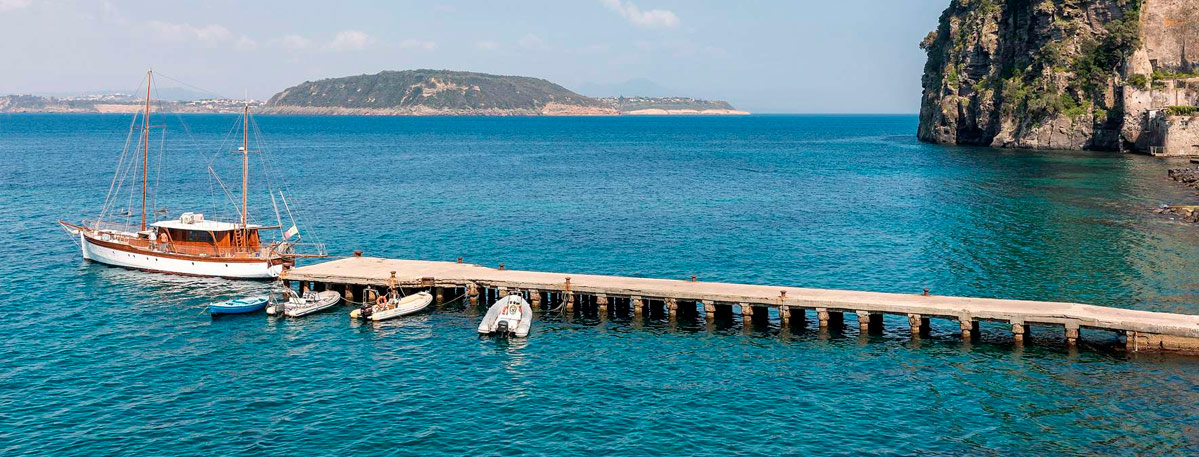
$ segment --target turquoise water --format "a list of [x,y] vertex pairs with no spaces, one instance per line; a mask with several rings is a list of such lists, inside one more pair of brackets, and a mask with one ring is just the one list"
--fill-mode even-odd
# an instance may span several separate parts
[[[986,325],[980,343],[963,344],[955,323],[934,321],[933,337],[912,342],[902,318],[888,319],[884,336],[862,338],[853,327],[841,334],[740,325],[545,317],[537,321],[527,343],[482,339],[473,334],[480,312],[453,305],[423,315],[376,325],[355,325],[342,310],[295,320],[277,320],[261,314],[214,319],[202,313],[207,301],[264,290],[260,283],[152,275],[85,263],[54,220],[94,217],[105,197],[129,120],[118,116],[18,115],[0,117],[0,194],[0,276],[8,280],[0,321],[0,455],[432,455],[945,454],[1199,454],[1199,360],[1173,356],[1123,354],[1110,334],[1084,331],[1083,348],[1065,348],[1058,328],[1033,328],[1030,343],[1015,348],[1003,327]],[[1150,310],[1199,313],[1199,228],[1151,214],[1158,204],[1196,202],[1196,195],[1164,178],[1172,163],[1145,157],[1083,152],[1044,153],[951,148],[917,143],[914,116],[755,116],[727,118],[403,118],[259,117],[277,171],[285,176],[308,225],[339,256],[360,248],[369,255],[472,262],[514,268],[873,290],[1074,301]],[[196,209],[213,215],[214,189],[201,169],[208,160],[229,177],[237,157],[217,151],[234,117],[188,116],[188,132],[168,118],[168,140],[194,138],[209,154],[169,147],[159,199],[173,213]],[[272,211],[262,198],[252,202],[261,217]]]

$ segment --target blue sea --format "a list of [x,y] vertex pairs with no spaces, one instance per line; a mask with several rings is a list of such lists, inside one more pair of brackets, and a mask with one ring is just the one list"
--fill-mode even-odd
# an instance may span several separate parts
[[[352,323],[347,308],[288,321],[259,314],[214,319],[204,312],[205,302],[266,291],[270,284],[140,273],[89,263],[55,221],[96,217],[110,188],[131,119],[117,115],[4,115],[0,125],[0,278],[6,281],[0,311],[0,455],[102,456],[107,455],[940,455],[1194,455],[1199,453],[1199,358],[1123,353],[1116,335],[1084,330],[1082,346],[1068,349],[1058,328],[1033,327],[1030,341],[1016,347],[1004,325],[984,325],[980,342],[962,342],[955,322],[933,320],[932,336],[913,340],[902,317],[889,317],[882,336],[860,336],[851,317],[844,333],[750,325],[576,316],[540,315],[527,342],[480,338],[474,333],[481,311],[453,303],[425,314],[374,325]],[[468,262],[509,268],[916,293],[1072,301],[1158,311],[1199,314],[1199,228],[1152,213],[1161,204],[1197,203],[1195,192],[1166,179],[1166,169],[1185,163],[1115,153],[1015,151],[928,145],[915,141],[916,116],[779,116],[731,117],[488,118],[257,117],[267,153],[252,156],[252,212],[262,222],[276,218],[264,184],[290,189],[288,204],[309,241],[323,241],[336,257],[362,249],[366,255]],[[163,116],[166,132],[151,158],[152,208],[229,217],[240,186],[232,115]],[[111,214],[140,209],[140,193],[127,185],[115,190]],[[209,163],[230,193],[209,178]]]

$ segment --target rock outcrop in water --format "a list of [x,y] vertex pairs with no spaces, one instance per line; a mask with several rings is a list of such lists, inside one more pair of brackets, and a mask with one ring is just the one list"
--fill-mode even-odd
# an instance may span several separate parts
[[924,89],[918,131],[920,140],[939,143],[1041,149],[1135,150],[1158,153],[1187,154],[1186,140],[1170,143],[1167,138],[1188,138],[1189,116],[1176,116],[1199,101],[1199,0],[951,0],[936,29],[920,45],[929,54],[922,83]]

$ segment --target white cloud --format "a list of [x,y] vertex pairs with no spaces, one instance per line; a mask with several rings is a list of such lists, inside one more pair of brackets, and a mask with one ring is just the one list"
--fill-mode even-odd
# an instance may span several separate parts
[[494,51],[500,49],[500,43],[493,41],[488,41],[480,41],[476,43],[476,47],[481,50],[488,51]]
[[0,12],[21,9],[28,7],[32,4],[32,0],[0,0]]
[[405,49],[420,49],[428,51],[434,50],[436,47],[436,43],[432,41],[424,41],[413,39],[408,39],[403,41],[399,44],[400,48]]
[[176,24],[154,20],[149,23],[150,29],[162,39],[180,42],[195,42],[208,47],[212,47],[235,40],[234,34],[224,27],[214,24],[198,27],[187,24]]
[[286,35],[275,41],[281,46],[287,49],[294,50],[300,50],[307,49],[311,44],[311,40],[298,35],[290,34],[292,35]]
[[524,48],[531,49],[543,49],[547,48],[546,44],[540,37],[535,34],[529,33],[531,34],[527,34],[518,41],[518,45]]
[[254,40],[248,37],[244,36],[240,36],[234,44],[234,48],[240,51],[250,51],[258,49],[258,43]]
[[673,28],[679,26],[680,20],[676,14],[668,10],[661,10],[657,9],[653,10],[643,11],[630,1],[616,0],[601,0],[604,5],[610,9],[618,13],[632,24],[639,27],[646,28]]
[[324,46],[325,49],[336,51],[348,51],[365,49],[375,42],[374,38],[363,32],[355,30],[347,30],[338,33],[333,40]]

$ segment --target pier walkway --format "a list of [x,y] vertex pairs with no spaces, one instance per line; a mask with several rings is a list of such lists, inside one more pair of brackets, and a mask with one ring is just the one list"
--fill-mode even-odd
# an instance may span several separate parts
[[881,332],[884,314],[906,316],[913,334],[928,333],[930,317],[948,319],[959,322],[963,338],[977,338],[980,320],[1009,323],[1014,340],[1022,342],[1028,325],[1039,324],[1062,326],[1067,343],[1076,344],[1081,328],[1108,330],[1125,336],[1128,351],[1160,351],[1199,354],[1199,316],[1124,309],[1074,303],[887,293],[597,275],[522,271],[452,262],[388,259],[358,256],[286,270],[282,278],[287,285],[297,281],[302,289],[340,290],[347,299],[370,300],[376,288],[386,288],[391,280],[401,288],[433,289],[439,303],[447,296],[465,295],[476,305],[480,296],[497,298],[510,293],[521,293],[537,308],[553,304],[569,311],[580,305],[607,315],[611,306],[613,312],[652,313],[674,317],[698,315],[700,310],[709,321],[722,312],[732,315],[734,305],[745,320],[769,318],[770,307],[784,326],[813,312],[823,330],[844,325],[845,314],[855,314],[862,332]]

